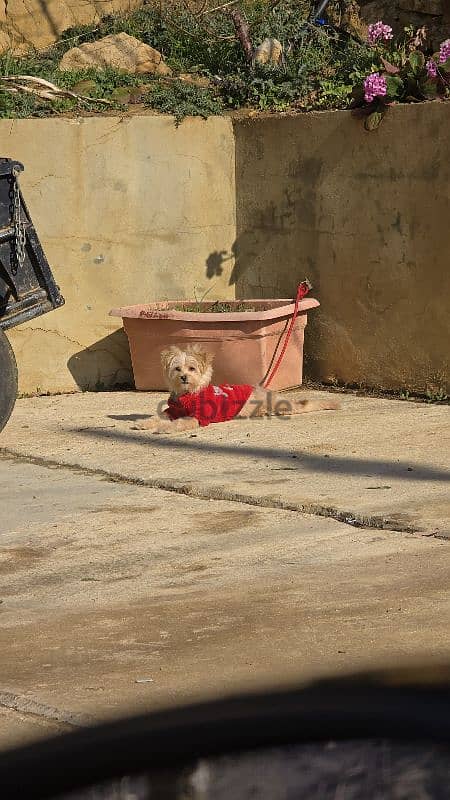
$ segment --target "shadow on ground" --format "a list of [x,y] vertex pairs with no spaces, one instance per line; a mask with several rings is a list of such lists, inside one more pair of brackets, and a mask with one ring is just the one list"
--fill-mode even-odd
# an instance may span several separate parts
[[[274,461],[289,462],[289,467],[280,467],[280,470],[309,470],[314,472],[333,473],[372,477],[376,476],[400,479],[407,481],[430,481],[450,483],[450,471],[410,462],[396,462],[370,459],[310,454],[294,448],[288,450],[274,447],[258,447],[229,445],[210,442],[194,441],[192,434],[187,438],[177,438],[136,433],[137,434],[95,428],[82,430],[74,428],[73,432],[94,439],[114,439],[123,443],[131,443],[162,450],[181,451],[200,454],[235,455],[241,459],[248,458],[259,458],[266,461]],[[129,415],[130,418],[138,415]]]
[[145,419],[149,419],[153,416],[149,414],[134,413],[136,414],[114,414],[108,415],[109,420],[110,419],[122,421],[136,421]]

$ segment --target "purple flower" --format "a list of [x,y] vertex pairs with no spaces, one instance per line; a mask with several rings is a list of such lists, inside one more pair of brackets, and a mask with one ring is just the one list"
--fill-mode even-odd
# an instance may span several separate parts
[[387,86],[385,77],[376,72],[366,77],[364,81],[364,98],[367,103],[371,103],[375,97],[385,96],[387,92]]
[[426,69],[428,78],[432,79],[437,77],[437,66],[434,60],[433,59],[429,59],[426,64]]
[[384,24],[381,20],[375,23],[368,26],[368,43],[372,46],[376,45],[378,41],[387,41],[393,38],[393,33],[392,28],[388,25]]
[[450,58],[450,39],[448,39],[443,42],[442,42],[440,46],[439,63],[443,64],[444,63]]

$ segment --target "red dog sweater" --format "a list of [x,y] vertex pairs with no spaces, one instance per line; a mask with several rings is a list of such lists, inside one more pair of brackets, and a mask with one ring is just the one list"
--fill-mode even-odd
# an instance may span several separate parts
[[235,385],[223,384],[219,386],[210,385],[196,393],[189,393],[173,398],[169,398],[168,407],[165,412],[172,421],[184,417],[192,417],[197,419],[200,426],[206,426],[211,423],[225,422],[236,417],[247,401],[253,391],[253,387],[249,385]]

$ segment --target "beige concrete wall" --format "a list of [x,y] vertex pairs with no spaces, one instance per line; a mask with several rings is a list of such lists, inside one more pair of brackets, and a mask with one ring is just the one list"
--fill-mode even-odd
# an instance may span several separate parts
[[306,339],[306,374],[314,378],[384,387],[436,391],[447,384],[450,334],[450,102],[393,107],[377,132],[365,133],[361,122],[348,112],[320,113],[286,117],[255,118],[236,124],[237,228],[235,278],[239,297],[291,297],[299,280],[307,275],[311,278],[322,307],[311,314]]
[[107,316],[111,307],[137,302],[190,297],[289,297],[305,274],[311,278],[322,307],[310,313],[305,346],[306,376],[318,379],[417,391],[448,389],[450,268],[450,102],[392,108],[379,130],[369,135],[349,112],[251,118],[234,123],[224,118],[188,119],[177,130],[170,118],[152,116],[0,121],[0,153],[24,161],[23,190],[46,253],[67,302],[65,307],[9,332],[20,368],[20,391],[61,391],[126,383],[131,377],[128,343],[116,320]]
[[208,291],[208,298],[234,297],[234,288],[228,285],[232,262],[224,263],[222,274],[206,277],[216,253],[231,248],[235,235],[234,139],[230,121],[224,118],[188,119],[177,130],[171,118],[151,115],[128,118],[112,117],[73,119],[0,120],[0,154],[21,160],[27,166],[22,179],[23,192],[42,244],[67,305],[10,331],[10,336],[19,363],[21,392],[60,391],[128,382],[131,378],[128,345],[118,319],[107,316],[111,307],[155,300],[201,297]]
[[0,0],[0,52],[11,49],[20,52],[30,47],[45,48],[54,43],[63,31],[74,26],[96,22],[104,15],[131,11],[143,5],[143,0]]

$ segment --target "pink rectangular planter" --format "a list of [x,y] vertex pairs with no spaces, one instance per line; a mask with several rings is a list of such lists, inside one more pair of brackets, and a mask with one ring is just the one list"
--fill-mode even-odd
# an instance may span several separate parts
[[[199,342],[215,354],[213,378],[215,383],[244,383],[257,384],[268,375],[283,345],[286,332],[294,310],[293,300],[250,300],[246,301],[231,301],[229,305],[239,307],[244,304],[256,310],[252,311],[220,312],[211,313],[212,302],[199,303],[205,310],[198,313],[178,311],[173,309],[188,302],[167,301],[112,309],[109,315],[121,317],[129,340],[135,382],[137,390],[166,390],[160,362],[160,352],[171,344],[182,346]],[[319,306],[319,302],[311,297],[300,301],[298,316],[284,358],[269,388],[279,390],[300,386],[302,381],[304,329],[307,323],[307,310]]]

